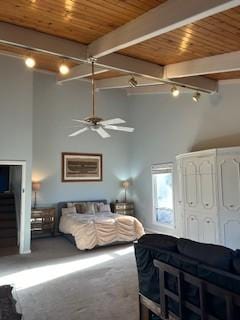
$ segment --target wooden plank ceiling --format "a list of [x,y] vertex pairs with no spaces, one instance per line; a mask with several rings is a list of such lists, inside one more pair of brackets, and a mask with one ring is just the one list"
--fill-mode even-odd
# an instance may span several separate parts
[[145,60],[163,65],[190,60],[240,50],[240,7],[235,8],[224,12],[204,19],[160,36],[139,44],[120,51],[121,53]]
[[[10,0],[1,2],[0,21],[8,22],[68,39],[74,40],[84,44],[88,44],[99,37],[111,31],[166,1],[167,0],[94,0],[90,1],[86,0]],[[235,8],[199,21],[139,44],[120,51],[119,53],[163,65],[185,61],[240,50],[240,7]],[[56,57],[35,53],[37,62],[37,68],[57,72],[58,66],[61,61]],[[240,72],[228,72],[213,75],[209,75],[210,78],[219,80],[224,79],[240,78]],[[27,50],[0,45],[0,51],[7,51],[22,56],[26,56]],[[99,79],[119,75],[120,73],[112,72],[97,75]],[[76,64],[69,62],[70,67]]]

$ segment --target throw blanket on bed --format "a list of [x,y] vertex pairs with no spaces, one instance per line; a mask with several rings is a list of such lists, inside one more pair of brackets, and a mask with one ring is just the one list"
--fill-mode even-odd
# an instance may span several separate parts
[[91,249],[98,245],[98,246],[102,246],[108,244],[120,241],[132,241],[139,238],[144,234],[144,230],[142,225],[135,217],[108,213],[98,213],[97,215],[81,214],[68,214],[61,217],[60,222],[59,228],[61,232],[74,236],[77,248],[81,249],[79,250]]

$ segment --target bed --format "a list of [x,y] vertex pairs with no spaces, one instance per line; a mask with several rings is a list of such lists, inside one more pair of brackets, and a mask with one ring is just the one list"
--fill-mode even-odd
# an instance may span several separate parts
[[[69,240],[76,245],[78,249],[83,250],[92,249],[99,246],[104,246],[112,244],[116,244],[130,242],[140,238],[144,233],[143,227],[140,221],[134,217],[131,216],[115,214],[111,212],[106,200],[92,200],[90,201],[84,201],[62,202],[58,204],[58,209],[57,211],[58,215],[59,231]],[[84,205],[91,208],[84,212],[79,211]],[[97,211],[98,206],[103,210]]]

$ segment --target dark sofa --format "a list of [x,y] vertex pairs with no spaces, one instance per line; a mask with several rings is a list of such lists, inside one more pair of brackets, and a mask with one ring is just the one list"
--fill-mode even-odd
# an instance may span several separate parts
[[140,320],[159,319],[173,319],[196,320],[208,319],[213,320],[240,320],[240,250],[234,251],[223,246],[200,243],[186,239],[180,239],[170,236],[158,234],[146,234],[135,243],[135,252],[139,282]]

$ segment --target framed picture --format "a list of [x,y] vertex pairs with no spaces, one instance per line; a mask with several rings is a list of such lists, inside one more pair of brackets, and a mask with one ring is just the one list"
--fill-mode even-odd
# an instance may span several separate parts
[[102,181],[102,154],[75,153],[62,153],[62,182],[81,182],[98,181]]

